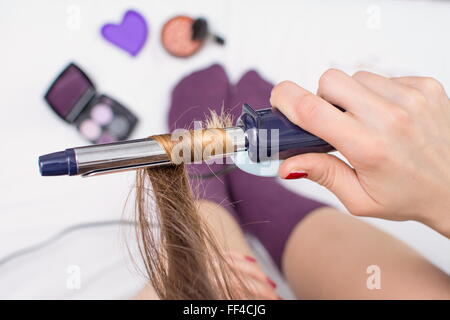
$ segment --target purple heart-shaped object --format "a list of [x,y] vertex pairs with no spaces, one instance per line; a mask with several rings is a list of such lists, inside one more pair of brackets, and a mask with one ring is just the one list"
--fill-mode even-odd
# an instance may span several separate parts
[[136,56],[145,44],[147,37],[148,29],[146,21],[142,15],[133,10],[128,10],[125,14],[120,24],[107,24],[102,27],[101,32],[102,36],[108,41],[131,54],[132,56]]

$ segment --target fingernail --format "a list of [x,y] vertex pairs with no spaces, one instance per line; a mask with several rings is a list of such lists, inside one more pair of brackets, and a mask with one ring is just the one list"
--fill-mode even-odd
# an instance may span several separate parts
[[307,177],[309,175],[305,172],[292,172],[288,174],[284,179],[298,179]]
[[252,263],[256,263],[258,261],[256,259],[250,256],[245,256],[245,259]]
[[269,278],[267,278],[267,281],[274,290],[277,286],[276,283]]

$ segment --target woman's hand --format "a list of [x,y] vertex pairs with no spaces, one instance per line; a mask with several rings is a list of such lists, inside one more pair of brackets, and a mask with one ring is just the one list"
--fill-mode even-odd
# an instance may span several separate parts
[[230,285],[245,294],[249,290],[250,297],[246,296],[241,297],[244,299],[275,300],[281,299],[276,292],[276,285],[272,280],[268,278],[258,265],[257,260],[252,257],[243,255],[243,254],[235,252],[229,252],[225,254],[228,264],[233,270],[236,276],[231,281]]
[[[290,173],[306,172],[309,178],[326,187],[336,195],[352,214],[396,220],[418,220],[450,238],[450,102],[441,83],[431,78],[414,77],[388,78],[368,72],[359,72],[350,76],[338,70],[331,69],[320,78],[317,96],[293,83],[286,81],[279,84],[272,91],[271,104],[279,109],[294,123],[332,144],[350,162],[350,166],[331,154],[304,154],[287,159],[280,168],[279,175],[286,178]],[[343,107],[347,112],[342,112],[331,104]]]

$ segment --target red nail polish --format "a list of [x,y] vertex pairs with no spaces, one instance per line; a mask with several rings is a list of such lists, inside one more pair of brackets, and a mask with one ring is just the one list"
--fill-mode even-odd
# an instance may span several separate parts
[[273,289],[277,288],[277,287],[276,283],[269,278],[267,278],[267,282],[271,285],[269,286],[272,286]]
[[245,259],[248,261],[252,263],[256,263],[258,261],[256,259],[250,256],[245,256]]
[[308,174],[304,172],[291,172],[293,173],[289,173],[284,179],[297,179],[304,178],[308,176]]

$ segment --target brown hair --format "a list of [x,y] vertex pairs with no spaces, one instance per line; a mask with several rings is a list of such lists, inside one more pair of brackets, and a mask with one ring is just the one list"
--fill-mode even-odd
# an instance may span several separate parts
[[[147,275],[156,292],[161,299],[234,299],[243,297],[243,292],[249,294],[242,281],[237,281],[243,285],[239,289],[231,287],[232,277],[241,278],[229,266],[220,247],[209,229],[207,224],[199,214],[198,203],[194,197],[184,163],[177,165],[144,168],[137,172],[136,187],[136,204],[137,234],[139,247]],[[204,149],[206,144],[216,141],[224,142],[227,138],[224,129],[194,131],[189,137],[200,136],[202,140],[188,139],[183,139],[182,143],[189,144],[189,149],[194,155],[200,148]],[[208,125],[218,127],[229,126],[230,118],[212,113]],[[151,136],[172,156],[173,144],[170,139],[170,135]],[[151,228],[155,221],[159,228]]]

